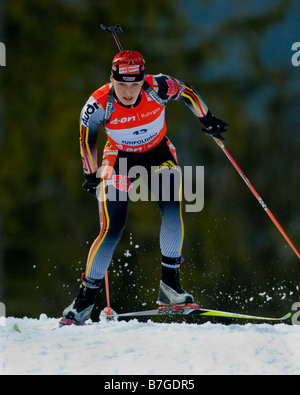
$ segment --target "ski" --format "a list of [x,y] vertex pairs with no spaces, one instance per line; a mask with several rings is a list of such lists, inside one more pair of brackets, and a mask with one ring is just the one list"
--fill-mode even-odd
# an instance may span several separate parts
[[58,328],[59,327],[57,323],[53,323],[53,322],[48,324],[37,326],[31,327],[27,327],[24,329],[19,327],[19,325],[15,323],[12,327],[12,328],[15,332],[22,333],[32,331],[39,331],[50,330],[54,330]]
[[18,325],[16,324],[15,325],[14,323],[13,328],[16,332],[22,333]]
[[[268,317],[244,314],[217,310],[205,309],[196,304],[187,304],[183,306],[161,306],[156,309],[123,313],[119,314],[112,310],[113,314],[110,315],[103,311],[101,313],[100,318],[105,319],[119,320],[119,318],[157,316],[171,317],[186,316],[200,316],[215,317],[239,319],[251,321],[272,322],[280,322],[288,320],[292,315],[291,311],[282,317]],[[21,328],[15,323],[12,328],[15,332],[21,333],[29,331],[54,330],[68,325],[59,326],[59,322],[55,323],[51,322],[51,323],[30,328]],[[87,323],[82,326],[96,325],[99,323]]]
[[186,315],[193,316],[208,316],[215,317],[232,318],[249,320],[266,321],[284,321],[291,317],[292,313],[290,312],[282,317],[267,317],[252,315],[243,314],[231,312],[216,310],[206,309],[202,308],[198,305],[194,304],[189,304],[182,306],[162,306],[156,309],[150,310],[141,311],[125,313],[117,314],[117,318],[128,317],[155,316],[182,316]]

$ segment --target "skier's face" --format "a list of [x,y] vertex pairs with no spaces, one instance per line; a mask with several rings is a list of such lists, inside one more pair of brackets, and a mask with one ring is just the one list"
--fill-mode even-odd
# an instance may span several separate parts
[[134,103],[138,97],[141,91],[142,86],[144,81],[132,82],[126,82],[116,81],[111,75],[111,82],[113,83],[116,95],[120,102],[125,105],[130,105]]

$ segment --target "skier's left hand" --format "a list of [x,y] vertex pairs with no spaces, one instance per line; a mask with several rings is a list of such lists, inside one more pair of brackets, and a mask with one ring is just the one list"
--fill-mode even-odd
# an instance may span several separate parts
[[225,140],[223,136],[220,134],[226,132],[229,126],[230,125],[225,122],[217,118],[208,111],[206,115],[204,117],[200,118],[199,119],[202,124],[206,127],[201,129],[209,135],[217,138],[221,140]]
[[85,181],[82,185],[82,189],[93,194],[95,196],[97,196],[97,188],[100,182],[100,179],[96,177],[96,172],[91,174],[86,174],[84,175],[85,179]]

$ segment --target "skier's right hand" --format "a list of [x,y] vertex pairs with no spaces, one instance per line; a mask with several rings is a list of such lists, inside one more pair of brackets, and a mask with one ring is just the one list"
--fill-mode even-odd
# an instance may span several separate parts
[[94,173],[88,174],[84,174],[85,180],[85,181],[82,185],[82,189],[93,194],[95,196],[97,196],[97,188],[100,183],[100,179],[96,177],[96,172]]

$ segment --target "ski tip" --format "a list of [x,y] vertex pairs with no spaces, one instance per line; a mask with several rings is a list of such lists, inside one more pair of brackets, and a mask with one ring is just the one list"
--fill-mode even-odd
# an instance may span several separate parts
[[284,316],[281,318],[279,319],[283,321],[284,320],[285,320],[289,319],[292,315],[292,313],[290,312],[288,313]]
[[16,332],[17,332],[21,333],[21,331],[16,323],[15,325],[14,323],[13,328]]

